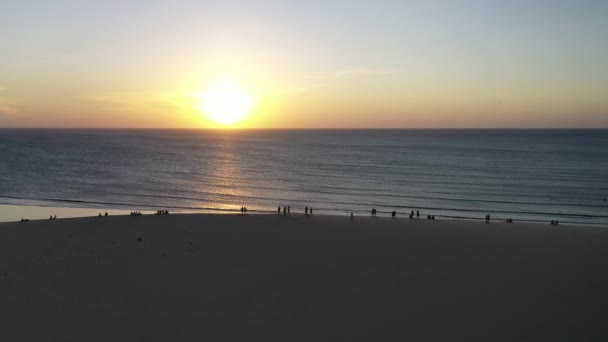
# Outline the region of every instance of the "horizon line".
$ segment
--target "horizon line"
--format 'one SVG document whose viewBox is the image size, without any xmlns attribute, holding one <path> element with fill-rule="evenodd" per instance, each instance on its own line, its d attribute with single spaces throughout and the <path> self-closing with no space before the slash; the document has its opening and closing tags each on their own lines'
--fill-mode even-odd
<svg viewBox="0 0 608 342">
<path fill-rule="evenodd" d="M 25 130 L 29 129 L 36 130 L 127 130 L 206 130 L 229 131 L 260 130 L 601 130 L 608 129 L 608 127 L 368 127 L 370 128 L 362 127 L 273 127 L 269 128 L 257 127 L 194 127 L 190 128 L 186 127 L 0 127 L 0 129 L 4 129 Z"/>
</svg>

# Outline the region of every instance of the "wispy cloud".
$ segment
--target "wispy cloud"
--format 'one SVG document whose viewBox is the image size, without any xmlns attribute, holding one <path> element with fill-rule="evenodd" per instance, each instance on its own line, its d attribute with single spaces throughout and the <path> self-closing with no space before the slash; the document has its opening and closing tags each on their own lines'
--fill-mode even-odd
<svg viewBox="0 0 608 342">
<path fill-rule="evenodd" d="M 74 55 L 68 54 L 58 54 L 54 55 L 29 56 L 20 60 L 19 59 L 19 64 L 26 66 L 34 66 L 38 65 L 47 66 L 65 66 L 72 65 L 76 64 L 78 60 Z"/>
<path fill-rule="evenodd" d="M 17 111 L 16 107 L 15 107 L 10 104 L 4 103 L 3 104 L 2 99 L 0 99 L 0 115 L 7 115 L 16 114 L 17 112 Z"/>
<path fill-rule="evenodd" d="M 395 74 L 399 74 L 404 72 L 403 70 L 395 69 L 383 69 L 361 68 L 356 68 L 352 69 L 349 69 L 318 73 L 309 76 L 314 79 L 319 79 L 334 80 L 351 77 L 376 76 L 383 76 Z"/>
<path fill-rule="evenodd" d="M 265 91 L 265 94 L 272 96 L 279 96 L 292 94 L 303 93 L 322 88 L 329 86 L 329 83 L 315 83 L 317 84 L 312 84 L 305 86 L 281 87 L 272 88 Z"/>
<path fill-rule="evenodd" d="M 0 114 L 6 115 L 10 114 L 14 114 L 18 111 L 17 110 L 16 106 L 8 100 L 5 95 L 6 90 L 5 86 L 0 85 Z"/>
<path fill-rule="evenodd" d="M 309 84 L 289 87 L 281 87 L 270 89 L 266 92 L 274 96 L 278 96 L 301 93 L 312 91 L 317 89 L 330 87 L 332 83 L 342 79 L 361 77 L 378 77 L 403 73 L 403 70 L 393 69 L 352 68 L 354 69 L 348 69 L 325 72 L 320 72 L 312 73 L 304 77 L 304 79 L 309 81 Z"/>
<path fill-rule="evenodd" d="M 185 102 L 189 100 L 187 96 L 183 94 L 174 92 L 134 91 L 117 91 L 115 92 L 110 92 L 81 96 L 80 99 L 86 102 L 94 103 L 96 107 L 103 111 L 140 112 L 143 110 L 176 109 L 182 106 Z"/>
</svg>

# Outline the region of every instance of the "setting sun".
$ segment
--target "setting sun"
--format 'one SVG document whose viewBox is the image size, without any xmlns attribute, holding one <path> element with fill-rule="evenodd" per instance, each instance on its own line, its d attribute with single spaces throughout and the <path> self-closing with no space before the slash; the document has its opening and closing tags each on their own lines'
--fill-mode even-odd
<svg viewBox="0 0 608 342">
<path fill-rule="evenodd" d="M 202 95 L 202 111 L 213 121 L 222 125 L 233 125 L 243 120 L 251 113 L 253 106 L 253 97 L 245 91 L 242 87 L 237 84 L 229 82 L 225 82 L 214 85 Z"/>
</svg>

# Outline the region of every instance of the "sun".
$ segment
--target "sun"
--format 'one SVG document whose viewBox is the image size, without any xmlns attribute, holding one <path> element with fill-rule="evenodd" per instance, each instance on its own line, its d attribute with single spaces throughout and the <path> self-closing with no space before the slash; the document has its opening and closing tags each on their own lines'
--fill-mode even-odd
<svg viewBox="0 0 608 342">
<path fill-rule="evenodd" d="M 253 97 L 246 92 L 244 88 L 233 82 L 222 82 L 213 86 L 203 93 L 202 98 L 202 110 L 210 119 L 216 123 L 224 126 L 228 126 L 237 124 L 250 115 L 253 107 Z"/>
</svg>

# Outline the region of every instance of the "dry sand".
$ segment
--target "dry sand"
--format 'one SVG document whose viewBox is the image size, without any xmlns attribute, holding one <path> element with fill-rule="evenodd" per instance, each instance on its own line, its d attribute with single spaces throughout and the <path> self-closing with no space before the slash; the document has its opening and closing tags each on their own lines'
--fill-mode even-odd
<svg viewBox="0 0 608 342">
<path fill-rule="evenodd" d="M 606 228 L 497 223 L 440 221 L 358 217 L 351 223 L 348 217 L 261 215 L 153 215 L 140 217 L 116 216 L 0 224 L 0 341 L 309 341 L 424 341 L 428 340 L 529 341 L 548 340 L 579 341 L 608 339 L 608 232 Z"/>
</svg>

